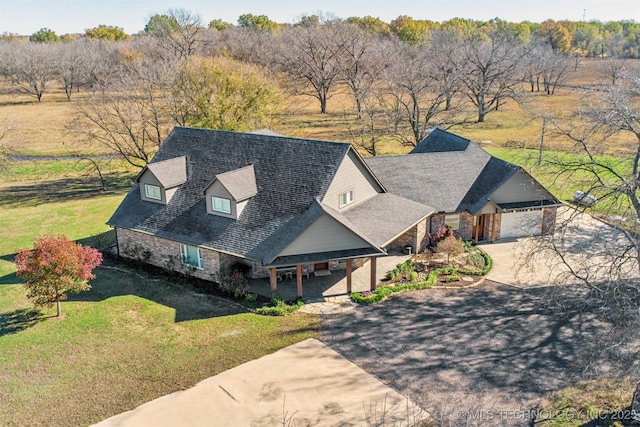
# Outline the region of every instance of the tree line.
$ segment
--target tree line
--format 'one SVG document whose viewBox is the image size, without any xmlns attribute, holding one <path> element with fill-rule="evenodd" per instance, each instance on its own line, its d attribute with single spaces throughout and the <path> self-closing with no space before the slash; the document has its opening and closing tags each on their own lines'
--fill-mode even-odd
<svg viewBox="0 0 640 427">
<path fill-rule="evenodd" d="M 553 48 L 574 56 L 593 58 L 640 58 L 640 24 L 632 20 L 611 21 L 603 22 L 596 20 L 587 21 L 549 20 L 539 23 L 526 21 L 518 23 L 514 23 L 495 18 L 489 21 L 455 18 L 441 22 L 437 22 L 426 19 L 415 19 L 409 16 L 402 15 L 388 23 L 372 16 L 350 17 L 344 20 L 369 32 L 398 39 L 409 45 L 418 45 L 428 43 L 434 30 L 452 30 L 465 33 L 479 31 L 489 34 L 498 29 L 507 29 L 516 33 L 525 44 L 535 39 L 542 40 Z M 239 16 L 236 25 L 219 19 L 212 20 L 206 25 L 199 19 L 193 22 L 201 28 L 222 31 L 236 27 L 271 33 L 277 33 L 291 26 L 316 26 L 338 19 L 315 14 L 303 15 L 294 25 L 277 23 L 265 15 L 255 15 L 248 13 Z M 28 36 L 6 33 L 1 36 L 4 40 L 28 39 L 35 42 L 46 42 L 71 41 L 83 38 L 117 41 L 130 39 L 131 35 L 126 34 L 121 27 L 104 25 L 84 30 L 84 34 L 64 34 L 59 36 L 50 28 L 43 28 Z M 194 16 L 190 12 L 178 9 L 172 9 L 164 13 L 152 15 L 142 33 L 133 35 L 148 34 L 152 29 L 178 27 L 180 20 L 180 14 Z"/>
<path fill-rule="evenodd" d="M 81 38 L 58 38 L 51 30 L 42 29 L 27 39 L 5 35 L 0 43 L 0 73 L 16 90 L 41 100 L 52 82 L 61 85 L 69 101 L 81 89 L 92 95 L 77 103 L 81 131 L 92 140 L 101 142 L 143 167 L 174 124 L 242 131 L 268 125 L 281 108 L 284 93 L 308 96 L 317 101 L 320 114 L 329 112 L 331 96 L 346 88 L 353 98 L 355 120 L 344 115 L 354 142 L 371 155 L 377 155 L 376 144 L 382 138 L 394 138 L 406 145 L 415 145 L 435 126 L 447 127 L 473 121 L 480 122 L 510 100 L 521 101 L 523 81 L 533 90 L 552 95 L 579 63 L 583 55 L 572 55 L 566 23 L 514 24 L 496 19 L 486 22 L 456 19 L 438 24 L 402 16 L 388 24 L 374 17 L 340 19 L 318 15 L 303 16 L 295 25 L 279 25 L 263 15 L 242 14 L 236 26 L 215 19 L 206 26 L 200 16 L 184 9 L 173 9 L 151 16 L 141 33 L 130 37 L 117 27 L 101 26 L 87 30 Z M 628 60 L 613 57 L 602 60 L 602 71 L 615 82 L 626 70 Z M 620 31 L 630 31 L 631 24 L 625 22 Z"/>
</svg>

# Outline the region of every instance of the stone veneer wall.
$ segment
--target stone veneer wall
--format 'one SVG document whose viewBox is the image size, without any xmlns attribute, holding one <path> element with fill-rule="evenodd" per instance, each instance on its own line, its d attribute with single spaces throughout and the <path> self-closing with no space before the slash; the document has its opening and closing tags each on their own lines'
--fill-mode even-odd
<svg viewBox="0 0 640 427">
<path fill-rule="evenodd" d="M 459 215 L 460 218 L 459 223 L 459 229 L 454 231 L 456 236 L 464 240 L 468 240 L 472 239 L 473 221 L 473 216 L 466 212 L 461 212 L 457 213 L 436 214 L 431 216 L 431 223 L 429 233 L 436 233 L 439 228 L 444 225 L 445 221 L 445 217 L 449 215 Z"/>
<path fill-rule="evenodd" d="M 140 261 L 170 270 L 179 272 L 207 280 L 211 280 L 211 275 L 220 271 L 229 272 L 233 264 L 239 263 L 250 267 L 248 274 L 250 278 L 264 278 L 270 276 L 270 270 L 257 261 L 246 259 L 204 248 L 200 248 L 203 256 L 204 266 L 202 270 L 182 265 L 180 254 L 180 243 L 148 234 L 117 228 L 117 238 L 120 256 Z M 346 270 L 346 261 L 342 261 L 330 261 L 329 266 L 330 270 Z M 361 267 L 369 258 L 353 259 L 353 268 Z M 308 264 L 309 272 L 313 272 L 313 264 Z"/>
<path fill-rule="evenodd" d="M 426 218 L 408 230 L 388 245 L 387 248 L 400 251 L 403 251 L 406 246 L 411 246 L 414 253 L 419 252 L 427 246 L 429 242 L 427 232 L 429 218 Z"/>
</svg>

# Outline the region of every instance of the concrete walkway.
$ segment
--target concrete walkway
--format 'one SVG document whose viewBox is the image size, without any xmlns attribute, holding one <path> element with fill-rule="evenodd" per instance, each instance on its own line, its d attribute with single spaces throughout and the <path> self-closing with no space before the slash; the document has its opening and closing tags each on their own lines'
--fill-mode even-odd
<svg viewBox="0 0 640 427">
<path fill-rule="evenodd" d="M 101 427 L 131 427 L 250 426 L 313 425 L 332 426 L 392 425 L 397 426 L 415 425 L 415 421 L 425 417 L 424 413 L 404 397 L 317 340 L 309 339 L 256 360 L 251 361 L 200 382 L 192 388 L 165 396 L 145 404 L 133 410 L 110 418 L 95 425 Z"/>
</svg>

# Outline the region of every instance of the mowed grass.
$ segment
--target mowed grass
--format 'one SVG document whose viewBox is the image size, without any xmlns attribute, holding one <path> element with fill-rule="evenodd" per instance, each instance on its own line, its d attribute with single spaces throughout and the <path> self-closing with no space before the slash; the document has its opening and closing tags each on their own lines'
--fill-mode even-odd
<svg viewBox="0 0 640 427">
<path fill-rule="evenodd" d="M 145 402 L 169 393 L 187 388 L 208 377 L 312 336 L 318 325 L 318 317 L 299 314 L 283 317 L 269 317 L 246 313 L 239 307 L 211 297 L 194 294 L 181 287 L 162 281 L 144 279 L 136 275 L 99 267 L 91 291 L 71 296 L 69 301 L 63 303 L 64 316 L 60 319 L 48 317 L 55 312 L 50 309 L 39 315 L 32 313 L 20 285 L 0 285 L 0 422 L 4 426 L 65 426 L 86 425 L 131 409 Z"/>
<path fill-rule="evenodd" d="M 605 379 L 584 381 L 556 392 L 544 399 L 540 408 L 537 423 L 545 427 L 589 427 L 604 426 L 620 427 L 624 425 L 630 425 L 630 406 L 637 379 L 628 377 L 621 379 Z"/>
</svg>

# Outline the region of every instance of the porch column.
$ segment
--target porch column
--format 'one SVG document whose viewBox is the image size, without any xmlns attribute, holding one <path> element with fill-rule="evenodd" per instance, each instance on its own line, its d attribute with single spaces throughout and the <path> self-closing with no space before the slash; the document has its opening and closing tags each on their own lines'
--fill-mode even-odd
<svg viewBox="0 0 640 427">
<path fill-rule="evenodd" d="M 346 264 L 346 276 L 347 290 L 347 294 L 350 294 L 352 291 L 352 259 L 347 259 Z"/>
<path fill-rule="evenodd" d="M 479 216 L 474 216 L 475 235 L 474 237 L 476 245 L 478 243 L 479 227 L 481 220 L 480 222 Z"/>
<path fill-rule="evenodd" d="M 296 269 L 297 289 L 297 294 L 298 298 L 302 298 L 303 294 L 302 289 L 302 267 L 300 264 L 296 265 Z"/>
<path fill-rule="evenodd" d="M 496 219 L 495 221 L 496 215 L 495 213 L 491 213 L 492 217 L 491 234 L 490 239 L 491 243 L 493 243 L 495 239 L 494 240 L 495 232 L 495 227 Z"/>
<path fill-rule="evenodd" d="M 271 291 L 272 293 L 276 291 L 277 289 L 277 281 L 276 268 L 274 267 L 273 266 L 270 270 L 270 279 Z"/>
<path fill-rule="evenodd" d="M 371 257 L 370 260 L 370 290 L 373 291 L 376 289 L 377 278 L 376 269 L 376 264 L 377 258 L 375 257 Z"/>
</svg>

